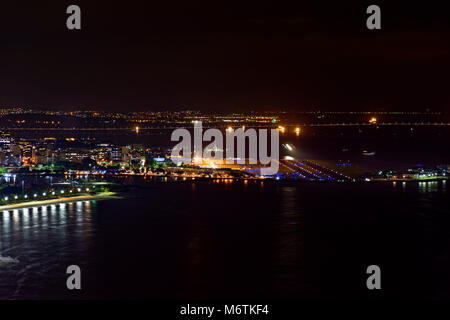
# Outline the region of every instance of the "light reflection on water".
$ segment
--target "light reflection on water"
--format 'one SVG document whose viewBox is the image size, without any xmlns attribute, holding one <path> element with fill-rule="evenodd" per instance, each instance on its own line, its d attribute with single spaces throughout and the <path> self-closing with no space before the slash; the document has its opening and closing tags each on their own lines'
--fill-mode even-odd
<svg viewBox="0 0 450 320">
<path fill-rule="evenodd" d="M 0 214 L 0 299 L 6 299 L 23 298 L 22 289 L 29 285 L 34 286 L 33 281 L 28 281 L 38 276 L 44 276 L 49 271 L 59 267 L 62 258 L 75 249 L 70 243 L 70 233 L 66 230 L 71 229 L 82 232 L 90 229 L 92 201 L 86 201 L 77 204 L 76 211 L 72 203 L 62 203 L 36 207 L 5 210 Z"/>
</svg>

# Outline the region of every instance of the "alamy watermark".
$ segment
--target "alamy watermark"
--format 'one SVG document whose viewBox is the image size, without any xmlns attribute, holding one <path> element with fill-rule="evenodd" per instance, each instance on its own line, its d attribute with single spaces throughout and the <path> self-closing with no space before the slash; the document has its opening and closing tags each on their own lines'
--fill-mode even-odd
<svg viewBox="0 0 450 320">
<path fill-rule="evenodd" d="M 194 121 L 194 128 L 193 151 L 192 148 L 192 136 L 189 130 L 182 128 L 173 131 L 171 137 L 171 141 L 181 141 L 172 148 L 172 161 L 178 165 L 185 164 L 192 164 L 197 159 L 207 159 L 215 161 L 220 161 L 226 164 L 240 164 L 261 165 L 260 170 L 261 175 L 273 175 L 277 173 L 279 168 L 279 133 L 278 129 L 270 129 L 270 142 L 268 140 L 268 129 L 258 129 L 258 132 L 252 128 L 246 130 L 242 127 L 235 130 L 227 129 L 225 136 L 225 150 L 224 147 L 224 138 L 221 130 L 213 128 L 207 129 L 203 134 L 202 121 Z M 203 142 L 212 142 L 203 149 Z M 246 155 L 247 140 L 248 142 L 248 158 Z M 270 154 L 269 156 L 268 147 L 270 143 Z"/>
</svg>

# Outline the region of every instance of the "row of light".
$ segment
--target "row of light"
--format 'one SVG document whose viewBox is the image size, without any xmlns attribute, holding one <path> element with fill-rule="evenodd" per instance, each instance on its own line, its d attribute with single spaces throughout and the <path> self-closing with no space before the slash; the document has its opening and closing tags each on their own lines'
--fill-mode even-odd
<svg viewBox="0 0 450 320">
<path fill-rule="evenodd" d="M 5 201 L 8 201 L 10 197 L 6 196 L 4 198 Z M 24 199 L 28 199 L 28 195 L 26 193 L 24 196 Z M 47 196 L 47 193 L 43 191 L 42 196 Z M 35 198 L 39 195 L 36 193 L 32 195 Z M 56 195 L 56 191 L 54 191 L 50 194 L 52 195 Z M 15 195 L 14 198 L 16 200 L 18 199 L 18 195 Z M 77 188 L 77 191 L 80 192 L 81 190 L 81 188 Z M 64 190 L 61 190 L 60 193 L 63 194 L 64 194 Z M 86 191 L 88 191 L 91 189 L 87 188 L 86 187 Z M 70 190 L 69 193 L 72 193 L 72 190 Z"/>
<path fill-rule="evenodd" d="M 286 128 L 282 126 L 278 126 L 278 130 L 282 133 L 284 133 L 286 129 Z M 230 133 L 233 132 L 233 128 L 230 126 L 225 130 Z M 300 127 L 296 127 L 295 129 L 295 133 L 298 134 L 299 134 L 301 130 Z M 245 130 L 245 126 L 242 126 L 243 130 Z"/>
</svg>

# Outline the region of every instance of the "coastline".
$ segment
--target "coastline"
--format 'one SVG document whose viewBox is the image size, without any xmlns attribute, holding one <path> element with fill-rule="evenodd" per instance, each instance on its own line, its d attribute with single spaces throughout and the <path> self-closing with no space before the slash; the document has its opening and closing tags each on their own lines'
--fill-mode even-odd
<svg viewBox="0 0 450 320">
<path fill-rule="evenodd" d="M 7 210 L 23 208 L 39 206 L 55 204 L 62 203 L 74 202 L 78 201 L 95 200 L 119 199 L 122 198 L 113 192 L 104 192 L 96 195 L 84 195 L 80 196 L 66 197 L 55 199 L 43 200 L 22 202 L 8 205 L 0 206 L 0 211 Z"/>
</svg>

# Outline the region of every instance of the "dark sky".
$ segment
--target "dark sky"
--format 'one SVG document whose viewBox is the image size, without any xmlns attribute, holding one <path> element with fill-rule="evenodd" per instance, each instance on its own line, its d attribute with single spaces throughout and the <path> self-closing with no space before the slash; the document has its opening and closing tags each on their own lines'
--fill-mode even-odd
<svg viewBox="0 0 450 320">
<path fill-rule="evenodd" d="M 450 110 L 448 81 L 450 73 L 450 21 L 446 7 L 426 0 L 419 4 L 409 1 L 297 1 L 293 2 L 275 1 L 167 1 L 61 1 L 43 1 L 24 2 L 3 0 L 0 7 L 0 105 L 69 110 L 87 106 L 93 109 L 126 111 L 132 110 L 196 108 L 205 110 L 224 111 L 292 109 L 296 110 L 424 110 Z M 77 3 L 82 9 L 82 31 L 66 30 L 66 6 Z M 366 7 L 377 3 L 382 9 L 382 30 L 371 31 L 366 28 Z"/>
</svg>

